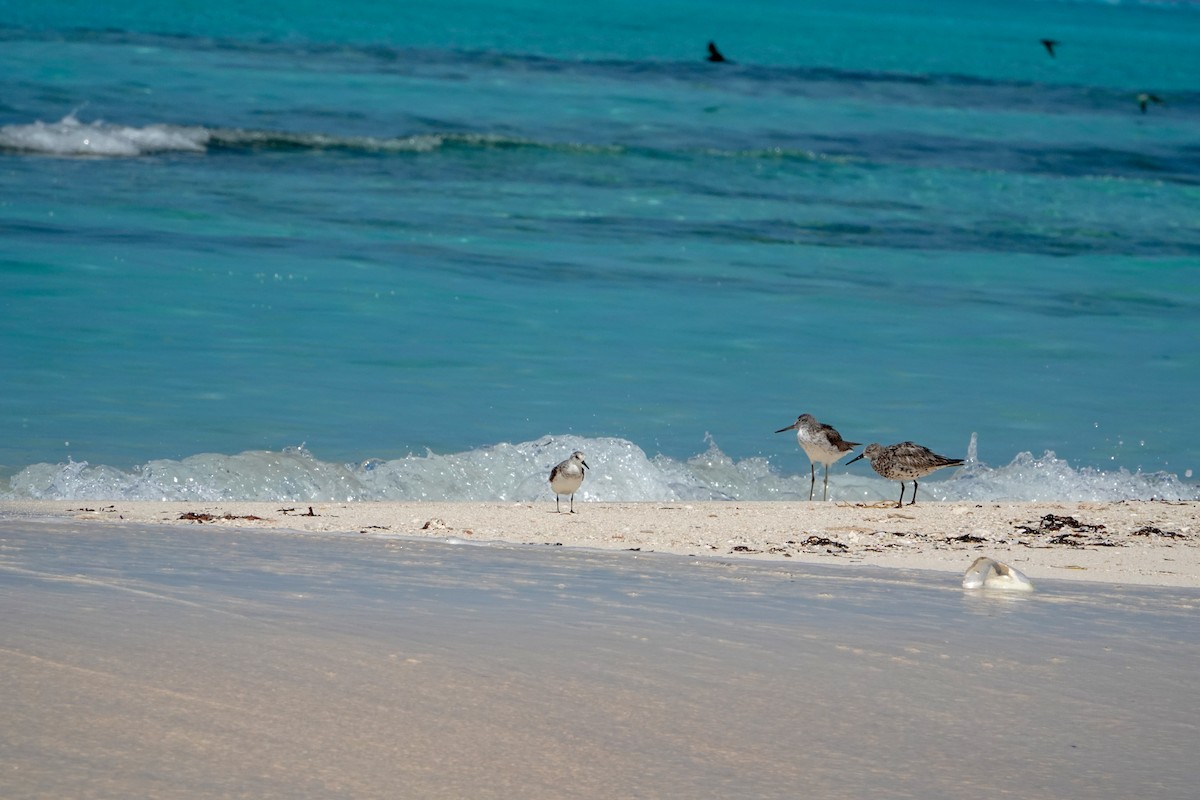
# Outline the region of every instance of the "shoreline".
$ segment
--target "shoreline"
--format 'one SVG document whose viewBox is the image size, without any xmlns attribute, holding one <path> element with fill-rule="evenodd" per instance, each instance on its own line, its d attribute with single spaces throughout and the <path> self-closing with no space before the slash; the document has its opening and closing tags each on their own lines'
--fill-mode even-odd
<svg viewBox="0 0 1200 800">
<path fill-rule="evenodd" d="M 700 557 L 920 569 L 961 574 L 980 555 L 1009 563 L 1033 580 L 1058 579 L 1135 585 L 1200 588 L 1200 502 L 1126 501 L 1107 503 L 1041 502 L 925 502 L 910 506 L 775 501 L 633 502 L 578 502 L 575 514 L 555 513 L 553 502 L 240 502 L 76 501 L 0 501 L 0 526 L 7 519 L 153 524 L 403 537 L 477 543 L 497 542 L 662 553 Z"/>
<path fill-rule="evenodd" d="M 426 540 L 243 527 L 251 521 L 144 523 L 123 520 L 122 504 L 112 511 L 0 518 L 0 665 L 5 677 L 5 725 L 0 728 L 0 766 L 6 798 L 387 797 L 553 798 L 678 797 L 826 798 L 987 796 L 1128 798 L 1157 786 L 1161 796 L 1187 797 L 1194 787 L 1194 712 L 1200 693 L 1194 674 L 1200 654 L 1196 590 L 1049 581 L 1031 596 L 959 590 L 961 574 L 837 567 L 716 556 L 693 558 L 543 546 L 453 546 Z M 751 513 L 770 517 L 779 508 L 588 508 L 577 529 L 623 515 L 680 530 L 713 514 L 719 527 Z M 554 512 L 474 504 L 445 509 L 446 521 L 552 518 Z M 313 506 L 318 516 L 298 521 L 345 528 L 341 508 Z M 377 521 L 385 508 L 355 507 Z M 254 510 L 230 503 L 231 515 Z"/>
</svg>

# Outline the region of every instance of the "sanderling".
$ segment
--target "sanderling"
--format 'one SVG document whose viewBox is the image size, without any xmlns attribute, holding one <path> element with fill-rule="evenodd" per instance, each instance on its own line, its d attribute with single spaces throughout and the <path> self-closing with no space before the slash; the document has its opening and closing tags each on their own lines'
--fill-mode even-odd
<svg viewBox="0 0 1200 800">
<path fill-rule="evenodd" d="M 909 505 L 915 504 L 917 489 L 917 479 L 944 467 L 962 465 L 964 460 L 950 458 L 936 454 L 927 448 L 909 441 L 884 447 L 876 443 L 868 444 L 863 452 L 848 463 L 852 463 L 865 457 L 869 460 L 874 471 L 883 477 L 899 481 L 901 485 L 901 495 L 896 507 L 901 507 L 905 488 L 904 481 L 911 479 L 914 484 L 913 498 Z"/>
<path fill-rule="evenodd" d="M 810 497 L 811 502 L 815 491 L 815 463 L 820 462 L 825 466 L 823 499 L 827 499 L 828 487 L 828 469 L 830 465 L 848 454 L 859 443 L 845 441 L 837 430 L 827 424 L 820 423 L 810 414 L 801 414 L 793 424 L 775 432 L 778 433 L 796 429 L 798 443 L 810 459 L 811 474 Z"/>
<path fill-rule="evenodd" d="M 585 468 L 589 468 L 584 459 L 584 453 L 576 450 L 569 458 L 556 465 L 551 471 L 549 478 L 550 485 L 556 496 L 556 511 L 560 512 L 559 495 L 571 495 L 570 513 L 573 513 L 573 496 L 583 482 Z"/>
</svg>

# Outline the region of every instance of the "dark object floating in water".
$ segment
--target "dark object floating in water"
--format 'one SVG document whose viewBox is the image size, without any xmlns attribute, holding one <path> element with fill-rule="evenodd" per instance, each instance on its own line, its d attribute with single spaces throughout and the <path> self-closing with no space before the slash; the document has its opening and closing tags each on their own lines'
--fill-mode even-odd
<svg viewBox="0 0 1200 800">
<path fill-rule="evenodd" d="M 1060 42 L 1056 40 L 1048 39 L 1041 39 L 1040 41 L 1048 53 L 1051 58 L 1056 58 L 1055 48 Z"/>
<path fill-rule="evenodd" d="M 714 41 L 709 41 L 707 47 L 709 55 L 708 55 L 707 60 L 711 62 L 724 62 L 727 60 L 717 47 Z"/>
<path fill-rule="evenodd" d="M 1165 102 L 1158 96 L 1153 93 L 1138 93 L 1137 99 L 1142 114 L 1146 114 L 1147 110 L 1148 104 L 1152 103 L 1156 104 L 1165 105 Z"/>
</svg>

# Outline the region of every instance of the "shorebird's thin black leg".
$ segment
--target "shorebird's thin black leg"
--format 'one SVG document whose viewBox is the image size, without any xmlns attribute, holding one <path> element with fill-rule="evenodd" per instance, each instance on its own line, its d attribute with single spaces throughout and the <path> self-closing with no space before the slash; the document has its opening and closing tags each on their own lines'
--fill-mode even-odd
<svg viewBox="0 0 1200 800">
<path fill-rule="evenodd" d="M 814 496 L 815 490 L 815 463 L 810 463 L 810 472 L 811 476 L 810 485 L 810 501 L 812 501 Z"/>
<path fill-rule="evenodd" d="M 918 481 L 914 478 L 914 489 L 912 499 L 909 505 L 915 504 L 916 500 L 917 489 Z"/>
<path fill-rule="evenodd" d="M 827 501 L 828 487 L 828 465 L 825 465 L 824 476 L 823 501 Z"/>
<path fill-rule="evenodd" d="M 897 504 L 897 508 L 902 507 L 903 503 L 903 498 L 906 487 L 904 481 L 900 481 L 901 486 L 901 490 L 900 499 Z"/>
</svg>

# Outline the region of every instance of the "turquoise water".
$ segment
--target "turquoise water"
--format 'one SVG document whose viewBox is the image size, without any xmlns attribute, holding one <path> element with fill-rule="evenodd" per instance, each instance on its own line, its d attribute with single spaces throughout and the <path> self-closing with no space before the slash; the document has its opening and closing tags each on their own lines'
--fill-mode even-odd
<svg viewBox="0 0 1200 800">
<path fill-rule="evenodd" d="M 1200 12 L 1194 4 L 1018 3 L 618 4 L 591 11 L 538 2 L 399 7 L 385 3 L 62 4 L 0 4 L 0 375 L 0 477 L 15 496 L 156 496 L 183 479 L 204 496 L 346 495 L 326 474 L 352 469 L 355 497 L 408 497 L 409 488 L 361 489 L 384 470 L 423 476 L 423 496 L 464 496 L 463 481 L 487 486 L 488 496 L 525 496 L 524 481 L 580 444 L 614 467 L 632 452 L 623 497 L 697 496 L 774 497 L 806 494 L 808 465 L 790 437 L 771 433 L 808 411 L 859 442 L 914 440 L 961 458 L 977 433 L 976 472 L 945 496 L 1040 496 L 1120 497 L 1195 496 L 1200 438 L 1190 412 L 1200 379 L 1200 90 Z M 849 492 L 895 494 L 860 464 L 835 476 Z M 427 452 L 470 464 L 441 482 Z M 488 465 L 513 448 L 521 455 L 498 477 Z M 707 40 L 716 39 L 731 63 L 705 62 Z M 1138 92 L 1166 100 L 1139 113 Z M 1052 60 L 1038 39 L 1061 41 Z"/>
</svg>

